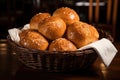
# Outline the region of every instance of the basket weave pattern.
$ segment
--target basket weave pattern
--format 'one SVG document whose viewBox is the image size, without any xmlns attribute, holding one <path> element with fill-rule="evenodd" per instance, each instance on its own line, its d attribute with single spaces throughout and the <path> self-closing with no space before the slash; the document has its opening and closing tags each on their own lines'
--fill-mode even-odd
<svg viewBox="0 0 120 80">
<path fill-rule="evenodd" d="M 83 50 L 79 51 L 80 50 L 76 51 L 66 51 L 60 52 L 56 51 L 56 52 L 43 51 L 31 49 L 28 49 L 21 46 L 12 41 L 9 36 L 7 38 L 14 51 L 15 51 L 19 60 L 28 67 L 39 70 L 53 72 L 70 71 L 76 70 L 79 69 L 87 68 L 93 64 L 96 59 L 98 55 L 97 54 L 92 48 L 90 49 Z M 112 37 L 106 32 L 100 29 L 98 29 L 99 35 L 100 33 L 100 38 L 107 38 L 112 41 L 113 41 Z"/>
</svg>

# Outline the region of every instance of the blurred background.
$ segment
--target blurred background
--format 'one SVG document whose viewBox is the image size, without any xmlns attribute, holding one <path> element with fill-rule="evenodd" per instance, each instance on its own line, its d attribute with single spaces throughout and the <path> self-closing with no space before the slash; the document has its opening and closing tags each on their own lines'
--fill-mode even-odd
<svg viewBox="0 0 120 80">
<path fill-rule="evenodd" d="M 93 12 L 99 10 L 98 13 L 92 13 L 92 17 L 95 17 L 96 14 L 99 14 L 99 20 L 95 21 L 96 20 L 92 20 L 90 21 L 89 17 L 88 19 L 90 13 L 88 9 L 90 9 L 89 5 L 91 4 L 88 2 L 92 0 L 90 0 L 0 0 L 0 39 L 5 39 L 8 34 L 8 29 L 16 27 L 20 27 L 28 23 L 29 23 L 30 19 L 36 14 L 40 12 L 48 12 L 52 14 L 57 8 L 62 7 L 69 7 L 73 9 L 77 12 L 80 17 L 81 21 L 84 21 L 89 23 L 94 24 L 100 25 L 101 28 L 109 30 L 109 29 L 112 24 L 114 21 L 114 27 L 116 27 L 110 30 L 114 32 L 114 34 L 113 34 L 116 41 L 120 41 L 120 23 L 120 0 L 117 0 L 117 7 L 114 7 L 113 6 L 116 0 L 111 0 L 109 1 L 113 1 L 111 3 L 112 7 L 109 8 L 111 9 L 108 14 L 108 15 L 111 14 L 111 15 L 107 17 L 111 19 L 110 21 L 109 19 L 109 23 L 106 23 L 106 19 L 107 13 L 106 11 L 109 3 L 108 2 L 109 0 L 93 0 L 91 1 L 94 3 L 92 4 L 93 10 L 92 8 Z M 99 1 L 99 8 L 96 8 L 97 4 L 96 5 L 96 1 Z M 114 12 L 115 11 L 116 11 L 116 17 L 113 17 Z M 107 28 L 100 24 L 104 24 L 108 26 Z M 115 18 L 113 22 L 112 20 L 112 18 L 110 18 L 111 17 Z M 114 9 L 115 8 L 115 10 Z"/>
</svg>

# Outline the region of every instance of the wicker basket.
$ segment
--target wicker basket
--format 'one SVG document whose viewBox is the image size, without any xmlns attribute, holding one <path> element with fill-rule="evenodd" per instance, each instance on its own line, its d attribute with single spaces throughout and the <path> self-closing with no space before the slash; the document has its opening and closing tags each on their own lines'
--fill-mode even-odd
<svg viewBox="0 0 120 80">
<path fill-rule="evenodd" d="M 13 49 L 16 53 L 19 60 L 28 67 L 32 68 L 30 69 L 35 69 L 43 71 L 55 72 L 72 71 L 80 69 L 84 69 L 89 67 L 93 64 L 96 59 L 98 55 L 97 54 L 92 48 L 90 49 L 83 50 L 79 51 L 69 51 L 57 52 L 57 51 L 55 52 L 43 51 L 31 49 L 28 49 L 18 45 L 10 39 L 10 38 L 9 34 L 7 37 L 8 42 L 9 42 Z M 100 33 L 100 38 L 107 38 L 112 41 L 113 41 L 112 37 L 106 32 L 100 29 L 98 29 L 99 35 Z"/>
</svg>

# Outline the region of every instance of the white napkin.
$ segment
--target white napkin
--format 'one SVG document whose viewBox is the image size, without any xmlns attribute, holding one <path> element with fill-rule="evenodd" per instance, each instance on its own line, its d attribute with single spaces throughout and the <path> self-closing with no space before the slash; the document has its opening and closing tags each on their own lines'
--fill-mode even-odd
<svg viewBox="0 0 120 80">
<path fill-rule="evenodd" d="M 25 30 L 30 29 L 30 24 L 25 24 L 23 28 L 20 30 Z"/>
<path fill-rule="evenodd" d="M 79 49 L 80 50 L 86 49 L 89 48 L 93 48 L 98 54 L 102 60 L 106 67 L 108 67 L 112 61 L 114 57 L 118 51 L 117 50 L 112 43 L 112 42 L 107 39 L 103 38 L 103 39 L 97 41 L 87 45 Z"/>
<path fill-rule="evenodd" d="M 9 29 L 8 32 L 11 38 L 11 39 L 17 43 L 19 43 L 20 40 L 19 33 L 22 31 L 16 28 L 12 28 L 14 29 Z"/>
<path fill-rule="evenodd" d="M 21 30 L 17 28 L 13 28 L 8 30 L 9 36 L 10 34 L 11 39 L 17 43 L 19 43 L 20 39 L 19 34 L 22 30 L 26 30 L 30 28 L 30 26 L 31 25 L 28 24 L 24 25 L 24 26 Z"/>
</svg>

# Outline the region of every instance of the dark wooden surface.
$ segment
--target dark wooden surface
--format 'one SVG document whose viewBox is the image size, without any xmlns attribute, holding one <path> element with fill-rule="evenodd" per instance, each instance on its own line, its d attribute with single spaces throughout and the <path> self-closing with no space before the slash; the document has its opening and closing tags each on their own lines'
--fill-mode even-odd
<svg viewBox="0 0 120 80">
<path fill-rule="evenodd" d="M 114 42 L 114 44 L 118 50 L 119 51 L 108 68 L 106 68 L 99 58 L 96 61 L 91 68 L 87 69 L 88 70 L 83 70 L 72 72 L 64 72 L 56 73 L 46 72 L 42 72 L 30 69 L 31 68 L 28 68 L 20 63 L 17 59 L 16 54 L 13 52 L 5 39 L 1 39 L 0 42 L 0 80 L 120 80 L 120 42 Z"/>
</svg>

